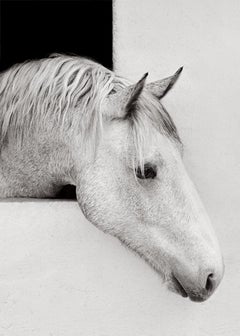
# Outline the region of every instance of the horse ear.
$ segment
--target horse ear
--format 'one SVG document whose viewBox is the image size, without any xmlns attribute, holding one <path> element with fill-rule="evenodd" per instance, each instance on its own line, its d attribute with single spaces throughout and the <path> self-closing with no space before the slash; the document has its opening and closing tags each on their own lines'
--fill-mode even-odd
<svg viewBox="0 0 240 336">
<path fill-rule="evenodd" d="M 156 96 L 160 99 L 164 97 L 169 90 L 173 87 L 180 75 L 183 69 L 183 67 L 180 67 L 173 76 L 168 77 L 161 80 L 150 83 L 146 85 L 146 88 L 149 90 Z"/>
<path fill-rule="evenodd" d="M 120 117 L 125 118 L 129 117 L 144 87 L 145 81 L 148 75 L 148 73 L 146 73 L 136 84 L 128 86 L 120 91 L 116 93 L 111 94 L 107 97 L 104 108 L 106 114 L 110 116 L 113 111 L 114 116 L 116 117 Z"/>
</svg>

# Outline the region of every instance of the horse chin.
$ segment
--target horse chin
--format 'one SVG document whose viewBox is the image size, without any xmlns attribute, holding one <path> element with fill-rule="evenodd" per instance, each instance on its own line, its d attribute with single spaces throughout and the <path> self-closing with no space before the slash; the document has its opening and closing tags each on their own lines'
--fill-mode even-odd
<svg viewBox="0 0 240 336">
<path fill-rule="evenodd" d="M 185 298 L 189 298 L 192 302 L 203 302 L 207 300 L 209 298 L 206 296 L 200 296 L 193 293 L 185 289 L 181 283 L 179 281 L 173 274 L 168 282 L 168 286 L 167 284 L 168 289 L 172 292 L 180 295 Z"/>
<path fill-rule="evenodd" d="M 168 286 L 167 284 L 168 289 L 172 292 L 180 295 L 185 298 L 187 298 L 189 296 L 185 289 L 184 288 L 181 284 L 176 278 L 174 275 L 172 275 L 171 280 L 168 281 Z"/>
</svg>

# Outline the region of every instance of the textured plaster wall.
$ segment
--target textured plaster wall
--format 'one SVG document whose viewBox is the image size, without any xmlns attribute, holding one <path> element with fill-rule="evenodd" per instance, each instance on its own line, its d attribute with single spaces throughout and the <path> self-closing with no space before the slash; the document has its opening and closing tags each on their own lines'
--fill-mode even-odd
<svg viewBox="0 0 240 336">
<path fill-rule="evenodd" d="M 0 202 L 0 336 L 137 336 L 159 336 L 239 335 L 239 279 L 236 267 L 229 266 L 226 278 L 220 289 L 207 303 L 195 304 L 165 290 L 157 274 L 150 269 L 144 262 L 119 244 L 117 240 L 101 232 L 85 220 L 76 202 L 39 201 L 19 202 Z"/>
<path fill-rule="evenodd" d="M 174 315 L 171 310 L 174 306 L 174 298 L 168 317 L 158 317 L 166 331 L 160 335 L 172 335 L 172 324 L 176 324 L 176 335 L 238 335 L 240 331 L 239 313 L 240 285 L 240 114 L 239 105 L 240 83 L 240 46 L 239 42 L 240 22 L 240 2 L 236 0 L 202 1 L 182 0 L 173 0 L 169 1 L 157 0 L 140 1 L 136 0 L 115 0 L 114 20 L 115 24 L 114 45 L 115 71 L 136 81 L 148 70 L 150 80 L 154 80 L 170 75 L 180 66 L 184 65 L 184 71 L 176 86 L 164 100 L 165 105 L 175 121 L 185 146 L 185 164 L 199 191 L 215 227 L 225 257 L 226 271 L 224 281 L 212 300 L 202 304 L 202 310 L 188 302 L 192 309 L 185 314 L 181 311 Z M 181 319 L 183 326 L 178 328 Z M 165 298 L 161 304 L 166 305 Z M 211 313 L 205 313 L 211 309 Z"/>
</svg>

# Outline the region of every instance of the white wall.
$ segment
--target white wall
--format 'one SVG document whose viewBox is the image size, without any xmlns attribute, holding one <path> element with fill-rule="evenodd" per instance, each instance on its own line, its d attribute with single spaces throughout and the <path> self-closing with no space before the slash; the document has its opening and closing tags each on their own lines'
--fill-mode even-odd
<svg viewBox="0 0 240 336">
<path fill-rule="evenodd" d="M 238 285 L 239 279 L 236 267 L 229 265 L 225 281 L 214 296 L 205 303 L 197 304 L 169 292 L 165 290 L 157 274 L 139 258 L 120 245 L 117 240 L 101 232 L 85 220 L 76 202 L 39 201 L 15 202 L 0 202 L 1 219 L 0 224 L 0 335 L 7 336 L 134 336 L 199 336 L 238 335 L 240 326 L 239 315 Z"/>
<path fill-rule="evenodd" d="M 160 0 L 115 0 L 114 20 L 115 24 L 114 45 L 115 71 L 136 81 L 146 72 L 149 71 L 149 80 L 155 80 L 172 74 L 179 66 L 184 65 L 184 70 L 174 90 L 165 98 L 164 103 L 176 123 L 185 146 L 185 161 L 187 169 L 195 183 L 211 217 L 225 257 L 226 273 L 222 284 L 213 299 L 203 304 L 201 310 L 197 306 L 187 303 L 191 308 L 185 315 L 181 310 L 172 315 L 171 310 L 176 305 L 173 297 L 171 305 L 165 298 L 160 301 L 164 307 L 167 303 L 170 308 L 169 316 L 159 317 L 160 326 L 166 331 L 162 335 L 172 335 L 172 324 L 176 324 L 177 335 L 238 335 L 240 328 L 239 316 L 240 308 L 240 166 L 240 113 L 239 109 L 240 85 L 240 18 L 240 2 L 236 0 L 203 1 L 183 0 L 164 1 Z M 183 326 L 178 328 L 181 319 Z"/>
</svg>

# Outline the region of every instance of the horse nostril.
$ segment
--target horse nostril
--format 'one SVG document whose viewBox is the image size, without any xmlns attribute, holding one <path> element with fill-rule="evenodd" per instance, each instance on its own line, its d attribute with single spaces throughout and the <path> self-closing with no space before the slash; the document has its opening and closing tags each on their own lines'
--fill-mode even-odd
<svg viewBox="0 0 240 336">
<path fill-rule="evenodd" d="M 214 286 L 213 285 L 213 280 L 214 282 L 213 277 L 214 277 L 213 273 L 210 273 L 207 278 L 206 285 L 205 284 L 205 289 L 209 292 L 211 292 Z"/>
</svg>

